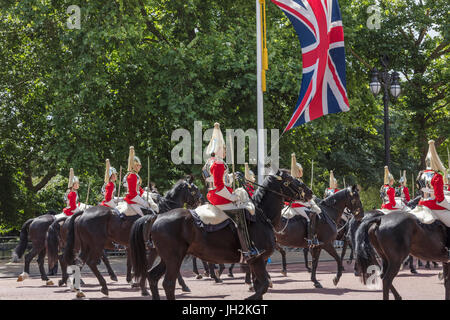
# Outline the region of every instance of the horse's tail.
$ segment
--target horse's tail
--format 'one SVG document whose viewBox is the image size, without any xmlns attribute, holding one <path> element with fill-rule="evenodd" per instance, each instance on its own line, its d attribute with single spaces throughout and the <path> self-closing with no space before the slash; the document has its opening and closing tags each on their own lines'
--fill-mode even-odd
<svg viewBox="0 0 450 320">
<path fill-rule="evenodd" d="M 21 258 L 25 251 L 27 247 L 28 243 L 28 237 L 29 227 L 32 222 L 33 222 L 34 218 L 30 219 L 28 219 L 22 226 L 20 233 L 20 239 L 19 243 L 16 247 L 13 252 L 13 256 L 12 261 L 16 261 Z"/>
<path fill-rule="evenodd" d="M 48 259 L 48 263 L 49 269 L 53 268 L 57 262 L 58 256 L 59 243 L 60 233 L 60 222 L 65 221 L 68 217 L 63 217 L 56 220 L 52 223 L 47 231 L 47 233 L 45 242 Z"/>
<path fill-rule="evenodd" d="M 76 217 L 80 216 L 83 212 L 84 211 L 81 211 L 74 214 L 69 218 L 68 227 L 68 231 L 66 241 L 66 245 L 64 250 L 63 259 L 67 264 L 68 265 L 72 265 L 74 261 L 75 257 L 74 251 L 75 243 L 75 223 Z"/>
<path fill-rule="evenodd" d="M 146 252 L 146 242 L 144 233 L 148 224 L 153 216 L 154 215 L 145 215 L 134 222 L 130 232 L 130 237 L 129 252 L 130 258 L 134 272 L 134 276 L 137 281 L 142 277 L 145 277 L 146 273 L 148 270 L 148 264 Z"/>
<path fill-rule="evenodd" d="M 377 216 L 363 221 L 356 231 L 356 240 L 355 249 L 356 259 L 356 263 L 361 274 L 363 283 L 366 284 L 367 270 L 371 265 L 378 265 L 376 257 L 375 251 L 370 242 L 369 235 L 369 228 L 375 223 L 377 229 L 381 221 L 381 216 Z"/>
</svg>

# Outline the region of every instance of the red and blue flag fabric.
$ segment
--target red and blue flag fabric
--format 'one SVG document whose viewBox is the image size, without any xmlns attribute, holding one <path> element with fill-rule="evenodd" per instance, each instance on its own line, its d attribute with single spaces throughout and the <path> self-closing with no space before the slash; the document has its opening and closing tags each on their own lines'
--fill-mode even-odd
<svg viewBox="0 0 450 320">
<path fill-rule="evenodd" d="M 346 72 L 343 24 L 338 0 L 270 0 L 275 4 L 285 13 L 295 28 L 302 50 L 303 74 L 299 97 L 293 114 L 284 132 L 303 124 L 328 114 L 349 111 L 349 105 L 346 87 Z"/>
</svg>

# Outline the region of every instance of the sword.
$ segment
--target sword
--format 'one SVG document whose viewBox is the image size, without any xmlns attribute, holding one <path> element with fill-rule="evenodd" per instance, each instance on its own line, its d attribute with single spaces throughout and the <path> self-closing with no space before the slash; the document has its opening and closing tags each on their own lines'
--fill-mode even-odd
<svg viewBox="0 0 450 320">
<path fill-rule="evenodd" d="M 148 199 L 150 190 L 150 168 L 149 155 L 147 159 L 148 161 L 148 178 L 147 182 L 148 180 L 147 195 L 147 201 L 148 203 Z"/>
<path fill-rule="evenodd" d="M 310 188 L 312 191 L 313 181 L 313 174 L 314 160 L 312 160 L 311 176 L 311 184 Z"/>
<path fill-rule="evenodd" d="M 120 166 L 120 172 L 119 179 L 118 194 L 117 196 L 119 199 L 120 195 L 120 191 L 122 180 L 121 182 L 122 176 L 122 166 Z"/>
<path fill-rule="evenodd" d="M 231 133 L 229 136 L 231 151 L 232 166 L 233 184 L 233 192 L 235 189 L 235 171 L 234 154 L 233 139 L 231 137 Z"/>
<path fill-rule="evenodd" d="M 88 205 L 89 194 L 90 190 L 90 182 L 89 180 L 87 194 L 85 204 Z"/>
</svg>

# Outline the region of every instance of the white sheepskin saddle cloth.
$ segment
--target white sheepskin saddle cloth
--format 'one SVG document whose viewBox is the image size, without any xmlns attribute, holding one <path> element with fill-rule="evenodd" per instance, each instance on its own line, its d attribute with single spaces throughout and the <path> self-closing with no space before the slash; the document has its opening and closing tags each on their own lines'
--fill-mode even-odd
<svg viewBox="0 0 450 320">
<path fill-rule="evenodd" d="M 196 208 L 195 211 L 201 221 L 206 225 L 216 225 L 221 223 L 230 218 L 223 210 L 245 209 L 249 211 L 251 215 L 255 215 L 255 208 L 253 203 L 250 199 L 246 191 L 242 188 L 238 188 L 234 192 L 239 198 L 238 206 L 232 203 L 224 205 L 216 206 L 209 204 L 202 205 Z"/>
<path fill-rule="evenodd" d="M 427 207 L 425 206 L 419 206 L 419 205 L 414 209 L 409 212 L 415 216 L 415 217 L 419 219 L 420 222 L 425 224 L 429 224 L 433 223 L 436 219 L 434 216 L 433 211 Z"/>
<path fill-rule="evenodd" d="M 118 204 L 116 208 L 120 213 L 126 216 L 133 216 L 139 214 L 125 201 L 123 201 Z"/>
</svg>

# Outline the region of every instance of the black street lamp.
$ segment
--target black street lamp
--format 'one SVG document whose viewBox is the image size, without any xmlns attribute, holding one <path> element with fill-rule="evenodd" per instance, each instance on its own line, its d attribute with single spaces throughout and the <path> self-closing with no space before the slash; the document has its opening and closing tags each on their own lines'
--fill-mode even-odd
<svg viewBox="0 0 450 320">
<path fill-rule="evenodd" d="M 380 91 L 383 86 L 384 118 L 385 142 L 385 165 L 389 167 L 390 159 L 390 143 L 389 120 L 389 91 L 394 98 L 396 98 L 400 95 L 401 91 L 401 87 L 399 81 L 399 74 L 395 71 L 389 74 L 388 69 L 388 57 L 385 55 L 380 59 L 384 69 L 380 73 L 375 67 L 371 72 L 371 79 L 369 85 L 372 93 L 376 96 Z"/>
</svg>

